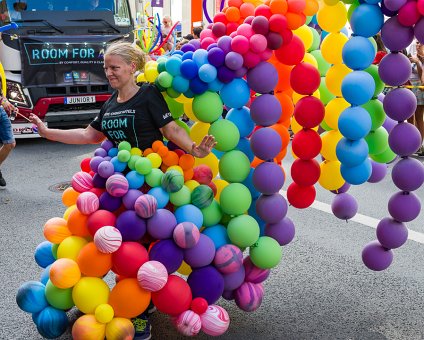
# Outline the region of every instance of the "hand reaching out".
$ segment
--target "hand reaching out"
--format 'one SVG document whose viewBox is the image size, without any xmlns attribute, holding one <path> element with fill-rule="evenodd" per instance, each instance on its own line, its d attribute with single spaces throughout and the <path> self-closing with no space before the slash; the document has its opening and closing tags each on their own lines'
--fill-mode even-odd
<svg viewBox="0 0 424 340">
<path fill-rule="evenodd" d="M 38 132 L 38 133 L 41 137 L 45 137 L 45 133 L 47 129 L 46 125 L 40 120 L 40 118 L 32 113 L 31 113 L 29 117 L 29 121 L 37 126 Z"/>
<path fill-rule="evenodd" d="M 211 152 L 213 148 L 217 143 L 215 140 L 214 136 L 210 135 L 206 135 L 202 140 L 200 144 L 198 146 L 194 141 L 192 145 L 191 154 L 195 157 L 199 158 L 203 158 L 205 157 Z"/>
</svg>

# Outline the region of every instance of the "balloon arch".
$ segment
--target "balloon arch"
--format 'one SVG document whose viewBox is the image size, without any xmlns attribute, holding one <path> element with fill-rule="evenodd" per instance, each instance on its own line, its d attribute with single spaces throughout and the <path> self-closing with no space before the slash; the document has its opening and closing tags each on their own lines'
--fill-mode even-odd
<svg viewBox="0 0 424 340">
<path fill-rule="evenodd" d="M 401 51 L 409 46 L 415 37 L 424 44 L 424 1 L 385 0 L 347 1 L 327 0 L 229 0 L 199 37 L 169 55 L 147 63 L 142 78 L 157 85 L 163 93 L 174 118 L 197 143 L 207 133 L 214 135 L 217 142 L 215 151 L 204 159 L 196 159 L 169 144 L 155 142 L 151 148 L 142 151 L 124 142 L 116 146 L 109 142 L 102 143 L 93 156 L 82 161 L 81 168 L 72 178 L 72 186 L 63 192 L 64 216 L 49 219 L 44 226 L 45 240 L 35 250 L 35 261 L 44 269 L 40 281 L 25 282 L 18 291 L 17 302 L 22 310 L 31 313 L 40 334 L 48 339 L 60 336 L 69 327 L 66 311 L 76 306 L 83 314 L 72 326 L 74 339 L 126 339 L 135 333 L 130 319 L 145 311 L 151 299 L 159 311 L 170 315 L 178 331 L 193 336 L 201 331 L 214 336 L 222 334 L 228 329 L 230 320 L 227 311 L 216 304 L 220 297 L 234 301 L 238 307 L 247 312 L 256 310 L 261 304 L 264 292 L 264 282 L 281 259 L 282 247 L 291 242 L 295 234 L 294 224 L 287 215 L 288 205 L 302 210 L 314 202 L 316 184 L 335 193 L 332 209 L 337 218 L 350 219 L 357 213 L 358 204 L 348 192 L 349 186 L 381 181 L 387 173 L 387 163 L 393 162 L 392 179 L 398 190 L 388 201 L 388 216 L 378 224 L 375 240 L 364 247 L 361 258 L 369 269 L 379 271 L 389 267 L 393 258 L 393 250 L 403 245 L 408 236 L 407 222 L 414 220 L 420 212 L 421 204 L 415 192 L 424 182 L 424 165 L 410 156 L 420 147 L 421 139 L 418 129 L 405 121 L 414 114 L 417 104 L 415 95 L 404 86 L 412 75 L 410 61 Z M 288 187 L 287 200 L 280 194 L 286 175 L 281 165 L 290 141 L 289 126 L 294 134 L 290 148 L 295 159 L 289 171 L 293 181 Z M 377 50 L 374 38 L 379 33 L 388 52 L 378 66 L 373 64 Z M 111 271 L 116 275 L 116 284 L 111 289 L 102 278 Z M 195 123 L 189 128 L 180 118 L 184 113 Z M 345 28 L 348 21 L 353 32 L 350 36 Z M 151 244 L 147 250 L 141 243 Z M 384 95 L 384 87 L 391 89 Z"/>
</svg>

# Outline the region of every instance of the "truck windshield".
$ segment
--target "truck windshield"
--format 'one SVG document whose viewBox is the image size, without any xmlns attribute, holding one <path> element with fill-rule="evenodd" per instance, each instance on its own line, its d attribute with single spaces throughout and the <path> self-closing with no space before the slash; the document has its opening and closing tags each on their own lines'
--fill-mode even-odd
<svg viewBox="0 0 424 340">
<path fill-rule="evenodd" d="M 105 11 L 112 12 L 114 16 L 116 25 L 121 26 L 129 26 L 131 23 L 128 4 L 128 0 L 40 0 L 2 0 L 0 4 L 0 13 L 2 13 L 1 21 L 6 23 L 7 21 L 21 20 L 21 13 L 25 11 L 27 12 L 46 11 Z"/>
</svg>

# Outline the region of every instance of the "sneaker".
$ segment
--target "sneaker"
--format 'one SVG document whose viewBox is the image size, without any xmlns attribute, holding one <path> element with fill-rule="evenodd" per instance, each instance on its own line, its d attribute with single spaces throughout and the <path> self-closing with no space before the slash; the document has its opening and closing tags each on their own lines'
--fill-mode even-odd
<svg viewBox="0 0 424 340">
<path fill-rule="evenodd" d="M 149 316 L 155 312 L 157 311 L 157 310 L 155 306 L 151 301 L 147 309 L 147 313 Z"/>
<path fill-rule="evenodd" d="M 6 187 L 6 182 L 2 175 L 1 170 L 0 173 L 0 189 L 5 189 Z"/>
<path fill-rule="evenodd" d="M 141 314 L 135 318 L 131 319 L 132 322 L 134 327 L 135 332 L 134 336 L 134 340 L 147 340 L 151 339 L 151 328 L 152 328 L 147 316 L 147 313 L 143 313 Z"/>
</svg>

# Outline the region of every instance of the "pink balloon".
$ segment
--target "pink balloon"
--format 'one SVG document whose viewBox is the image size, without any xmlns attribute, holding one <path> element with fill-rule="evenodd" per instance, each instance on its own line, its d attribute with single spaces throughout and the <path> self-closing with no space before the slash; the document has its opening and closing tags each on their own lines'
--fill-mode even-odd
<svg viewBox="0 0 424 340">
<path fill-rule="evenodd" d="M 260 56 L 252 51 L 249 50 L 249 51 L 244 54 L 243 56 L 244 60 L 244 64 L 243 65 L 247 68 L 252 68 L 258 65 L 261 61 L 261 60 Z"/>
<path fill-rule="evenodd" d="M 424 15 L 424 0 L 418 0 L 417 3 L 417 8 L 419 12 L 423 17 Z"/>
<path fill-rule="evenodd" d="M 205 38 L 201 40 L 201 48 L 206 50 L 210 45 L 216 42 L 214 38 L 210 37 L 205 37 Z"/>
<path fill-rule="evenodd" d="M 416 24 L 420 18 L 421 16 L 419 10 L 418 12 L 417 2 L 413 1 L 409 1 L 404 5 L 400 9 L 397 16 L 399 23 L 405 26 L 412 26 Z"/>
<path fill-rule="evenodd" d="M 205 29 L 201 31 L 200 35 L 200 39 L 202 40 L 207 37 L 214 38 L 216 41 L 216 38 L 213 33 L 211 29 Z"/>
<path fill-rule="evenodd" d="M 233 51 L 238 53 L 242 54 L 246 53 L 249 49 L 249 41 L 245 36 L 241 35 L 237 35 L 232 39 L 231 43 L 231 47 Z"/>
<path fill-rule="evenodd" d="M 250 45 L 250 50 L 256 53 L 260 53 L 264 52 L 267 47 L 267 40 L 264 35 L 259 34 L 255 34 L 251 36 L 249 41 Z"/>
<path fill-rule="evenodd" d="M 260 58 L 262 61 L 266 61 L 270 59 L 273 53 L 273 51 L 271 49 L 267 48 L 261 53 Z"/>
<path fill-rule="evenodd" d="M 255 33 L 250 25 L 246 23 L 242 24 L 237 28 L 237 33 L 238 35 L 242 35 L 246 37 L 248 39 L 250 39 Z"/>
</svg>

